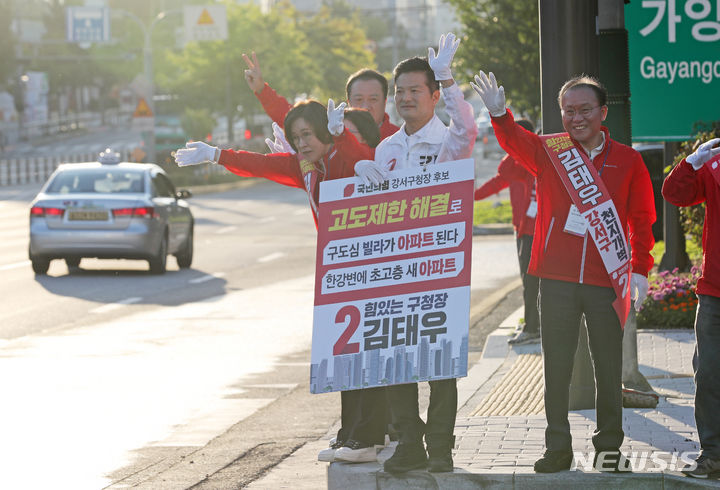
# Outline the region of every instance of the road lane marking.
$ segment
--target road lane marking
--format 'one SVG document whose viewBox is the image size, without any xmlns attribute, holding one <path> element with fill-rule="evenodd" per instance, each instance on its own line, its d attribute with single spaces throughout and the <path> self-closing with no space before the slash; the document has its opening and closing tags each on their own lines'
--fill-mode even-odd
<svg viewBox="0 0 720 490">
<path fill-rule="evenodd" d="M 299 385 L 296 383 L 279 383 L 277 384 L 263 384 L 243 385 L 242 388 L 251 388 L 272 389 L 282 389 L 291 390 L 297 387 Z"/>
<path fill-rule="evenodd" d="M 270 254 L 260 258 L 257 261 L 261 263 L 264 263 L 272 261 L 280 258 L 285 256 L 285 254 L 281 252 L 276 252 L 271 254 Z"/>
<path fill-rule="evenodd" d="M 292 214 L 296 216 L 303 215 L 308 213 L 307 209 L 303 208 L 297 210 Z"/>
<path fill-rule="evenodd" d="M 268 223 L 276 220 L 276 217 L 274 216 L 268 216 L 258 220 L 258 223 Z"/>
<path fill-rule="evenodd" d="M 94 309 L 90 310 L 89 313 L 105 313 L 122 307 L 123 306 L 140 302 L 144 298 L 138 297 L 125 298 L 126 299 L 104 305 Z"/>
<path fill-rule="evenodd" d="M 21 262 L 9 264 L 4 265 L 0 266 L 0 271 L 9 270 L 26 266 L 31 265 L 31 261 L 30 260 L 26 260 Z"/>
<path fill-rule="evenodd" d="M 229 225 L 231 226 L 227 226 L 216 231 L 216 234 L 224 234 L 235 230 L 236 228 L 237 230 L 237 226 L 233 225 Z"/>
<path fill-rule="evenodd" d="M 209 281 L 213 279 L 225 277 L 226 273 L 220 272 L 217 273 L 209 274 L 196 278 L 192 279 L 188 281 L 190 284 L 197 284 Z"/>
</svg>

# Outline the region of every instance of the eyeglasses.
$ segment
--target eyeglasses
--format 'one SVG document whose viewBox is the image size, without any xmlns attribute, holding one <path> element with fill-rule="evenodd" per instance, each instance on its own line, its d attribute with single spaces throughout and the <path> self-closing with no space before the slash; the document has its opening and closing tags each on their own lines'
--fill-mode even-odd
<svg viewBox="0 0 720 490">
<path fill-rule="evenodd" d="M 573 109 L 564 110 L 563 108 L 561 111 L 563 117 L 571 118 L 575 117 L 576 114 L 580 114 L 583 118 L 589 117 L 594 111 L 596 109 L 603 106 L 596 106 L 591 108 L 584 108 L 577 111 Z"/>
</svg>

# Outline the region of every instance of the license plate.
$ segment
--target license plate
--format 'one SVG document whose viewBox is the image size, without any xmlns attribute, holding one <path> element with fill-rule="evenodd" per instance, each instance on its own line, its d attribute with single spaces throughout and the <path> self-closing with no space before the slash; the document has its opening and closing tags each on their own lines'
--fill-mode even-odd
<svg viewBox="0 0 720 490">
<path fill-rule="evenodd" d="M 108 221 L 108 211 L 69 211 L 69 220 L 74 221 Z"/>
</svg>

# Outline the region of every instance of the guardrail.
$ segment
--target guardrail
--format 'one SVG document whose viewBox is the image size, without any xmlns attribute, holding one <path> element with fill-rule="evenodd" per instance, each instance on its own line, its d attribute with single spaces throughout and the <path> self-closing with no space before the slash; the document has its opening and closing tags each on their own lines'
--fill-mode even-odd
<svg viewBox="0 0 720 490">
<path fill-rule="evenodd" d="M 8 186 L 33 183 L 43 183 L 61 163 L 71 163 L 96 161 L 98 156 L 96 152 L 56 157 L 26 157 L 3 160 L 0 160 L 0 186 Z M 129 157 L 128 152 L 121 152 L 121 157 L 122 161 L 128 161 Z"/>
</svg>

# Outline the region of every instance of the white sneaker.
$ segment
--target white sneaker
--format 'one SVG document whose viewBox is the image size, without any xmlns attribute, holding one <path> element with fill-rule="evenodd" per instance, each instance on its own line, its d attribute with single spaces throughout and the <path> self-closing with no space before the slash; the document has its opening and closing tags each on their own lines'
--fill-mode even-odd
<svg viewBox="0 0 720 490">
<path fill-rule="evenodd" d="M 338 443 L 334 437 L 330 442 L 330 446 L 328 448 L 321 450 L 318 454 L 318 461 L 325 462 L 332 462 L 336 459 L 335 455 L 338 450 L 342 447 L 342 443 Z"/>
<path fill-rule="evenodd" d="M 358 441 L 350 440 L 345 445 L 336 451 L 334 457 L 336 461 L 353 462 L 351 463 L 370 462 L 377 461 L 377 453 L 375 445 L 368 446 L 365 444 Z"/>
</svg>

